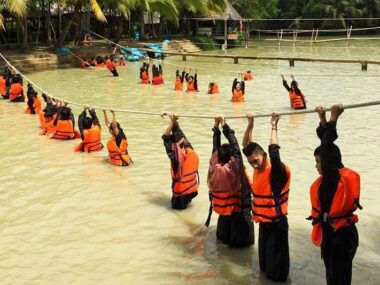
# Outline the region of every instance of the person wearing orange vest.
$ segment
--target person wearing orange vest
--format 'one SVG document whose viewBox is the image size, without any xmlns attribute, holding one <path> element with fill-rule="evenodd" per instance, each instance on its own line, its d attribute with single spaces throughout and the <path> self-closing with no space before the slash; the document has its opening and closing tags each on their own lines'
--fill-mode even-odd
<svg viewBox="0 0 380 285">
<path fill-rule="evenodd" d="M 175 89 L 173 90 L 179 91 L 183 91 L 183 84 L 185 77 L 186 71 L 186 67 L 184 67 L 184 70 L 183 70 L 181 75 L 177 66 L 176 74 Z"/>
<path fill-rule="evenodd" d="M 107 57 L 109 56 L 105 56 L 105 63 L 107 68 L 115 77 L 119 76 L 119 75 L 116 69 L 116 65 L 115 67 L 113 56 Z"/>
<path fill-rule="evenodd" d="M 152 85 L 159 85 L 164 83 L 162 75 L 163 73 L 161 62 L 157 62 L 157 61 L 153 64 L 152 69 Z"/>
<path fill-rule="evenodd" d="M 140 69 L 140 75 L 141 83 L 144 84 L 150 84 L 149 75 L 149 58 L 145 58 L 147 59 L 144 59 L 143 65 Z"/>
<path fill-rule="evenodd" d="M 12 80 L 9 92 L 9 98 L 10 102 L 24 102 L 25 100 L 25 98 L 22 84 L 20 81 L 20 77 L 15 74 L 15 75 L 12 76 Z"/>
<path fill-rule="evenodd" d="M 38 94 L 34 89 L 31 83 L 28 83 L 27 98 L 28 98 L 27 103 L 27 107 L 25 111 L 26 114 L 38 114 L 41 109 L 41 101 L 38 96 Z"/>
<path fill-rule="evenodd" d="M 288 277 L 290 264 L 289 255 L 287 209 L 291 174 L 289 168 L 281 161 L 278 142 L 277 129 L 277 125 L 279 118 L 278 114 L 272 113 L 271 123 L 272 129 L 269 148 L 269 159 L 266 153 L 260 145 L 252 141 L 252 133 L 254 125 L 254 119 L 252 114 L 247 113 L 248 125 L 243 139 L 244 153 L 248 161 L 254 170 L 253 177 L 253 196 L 252 207 L 253 220 L 259 223 L 259 258 L 260 270 L 265 272 L 266 277 L 272 281 L 281 282 L 286 282 Z"/>
<path fill-rule="evenodd" d="M 250 70 L 248 70 L 244 75 L 243 80 L 244 78 L 244 82 L 245 81 L 253 80 L 253 76 Z"/>
<path fill-rule="evenodd" d="M 199 92 L 198 88 L 197 75 L 197 69 L 195 69 L 195 71 L 194 76 L 190 75 L 189 75 L 191 71 L 191 67 L 189 70 L 189 73 L 186 73 L 185 77 L 187 84 L 187 88 L 186 92 Z"/>
<path fill-rule="evenodd" d="M 171 163 L 172 187 L 172 198 L 171 200 L 172 208 L 180 210 L 186 209 L 188 205 L 198 194 L 199 180 L 198 175 L 199 161 L 199 157 L 186 137 L 180 128 L 177 121 L 179 117 L 173 114 L 169 116 L 170 120 L 169 124 L 162 137 L 166 151 Z"/>
<path fill-rule="evenodd" d="M 208 91 L 207 94 L 215 94 L 219 93 L 219 88 L 218 83 L 214 82 L 210 82 L 208 87 Z"/>
<path fill-rule="evenodd" d="M 232 85 L 232 96 L 231 101 L 234 102 L 244 102 L 245 86 L 245 84 L 243 80 L 239 82 L 237 78 L 235 78 Z"/>
<path fill-rule="evenodd" d="M 101 129 L 100 124 L 94 109 L 90 110 L 88 106 L 85 106 L 83 112 L 79 116 L 78 120 L 78 124 L 82 141 L 75 149 L 76 152 L 82 151 L 83 152 L 94 152 L 99 151 L 104 148 L 101 142 Z M 89 112 L 91 117 L 87 117 L 87 109 Z"/>
<path fill-rule="evenodd" d="M 299 90 L 298 84 L 295 80 L 293 75 L 291 75 L 292 81 L 290 87 L 289 86 L 283 75 L 281 75 L 283 81 L 283 85 L 285 88 L 289 93 L 290 104 L 292 109 L 306 109 L 306 100 L 304 95 L 300 89 Z"/>
<path fill-rule="evenodd" d="M 119 58 L 119 66 L 125 66 L 126 64 L 126 62 L 123 56 L 121 55 Z"/>
<path fill-rule="evenodd" d="M 91 66 L 87 59 L 86 59 L 82 61 L 81 64 L 81 68 L 83 68 L 83 69 L 88 67 L 92 67 Z"/>
<path fill-rule="evenodd" d="M 56 129 L 55 124 L 54 126 L 55 115 L 52 110 L 47 110 L 49 111 L 44 112 L 44 117 L 43 124 L 41 127 L 40 135 L 47 135 L 54 134 Z"/>
<path fill-rule="evenodd" d="M 6 75 L 4 74 L 5 75 L 0 75 L 0 95 L 5 99 L 6 99 L 5 97 L 7 92 L 6 79 Z"/>
<path fill-rule="evenodd" d="M 65 140 L 69 140 L 79 138 L 79 133 L 75 128 L 75 119 L 71 110 L 71 108 L 67 107 L 67 102 L 64 103 L 60 101 L 59 101 L 57 102 L 56 103 L 57 109 L 57 113 L 56 117 L 54 121 L 55 131 L 52 137 L 54 139 Z"/>
<path fill-rule="evenodd" d="M 213 209 L 219 215 L 216 233 L 217 238 L 230 247 L 246 247 L 254 244 L 254 230 L 251 213 L 251 184 L 246 174 L 242 156 L 238 142 L 232 129 L 227 125 L 223 116 L 215 117 L 213 141 L 213 148 L 207 180 L 209 191 L 210 204 L 209 215 L 205 225 L 208 227 Z M 229 142 L 221 145 L 221 132 L 218 125 L 222 126 L 223 133 Z"/>
<path fill-rule="evenodd" d="M 331 117 L 327 123 L 324 107 L 318 106 L 314 109 L 318 112 L 320 123 L 317 129 L 317 135 L 321 141 L 320 146 L 315 149 L 314 154 L 316 162 L 316 167 L 320 175 L 312 184 L 310 190 L 310 196 L 312 209 L 311 216 L 307 219 L 312 220 L 313 229 L 311 237 L 313 244 L 321 248 L 321 255 L 325 264 L 327 285 L 333 285 L 338 284 L 347 285 L 351 284 L 352 272 L 352 262 L 358 246 L 359 237 L 355 223 L 358 222 L 358 216 L 354 213 L 357 208 L 362 209 L 359 203 L 360 195 L 360 175 L 355 171 L 344 166 L 342 163 L 341 153 L 338 146 L 333 143 L 338 137 L 336 126 L 339 117 L 344 110 L 342 105 L 334 105 L 331 109 Z"/>
<path fill-rule="evenodd" d="M 103 110 L 106 125 L 108 126 L 110 133 L 112 137 L 107 144 L 107 148 L 109 153 L 108 158 L 109 163 L 118 166 L 128 166 L 133 162 L 128 152 L 128 142 L 123 130 L 120 125 L 116 120 L 115 112 L 112 109 L 111 111 L 113 118 L 111 123 L 109 122 L 106 110 Z"/>
</svg>

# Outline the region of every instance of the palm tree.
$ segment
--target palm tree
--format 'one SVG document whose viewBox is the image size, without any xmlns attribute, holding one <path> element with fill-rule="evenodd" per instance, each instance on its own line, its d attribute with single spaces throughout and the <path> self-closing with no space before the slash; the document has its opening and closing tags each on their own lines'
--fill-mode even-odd
<svg viewBox="0 0 380 285">
<path fill-rule="evenodd" d="M 380 2 L 377 0 L 363 0 L 359 1 L 362 2 L 357 6 L 360 6 L 363 17 L 370 18 L 375 18 L 380 17 Z M 378 20 L 368 19 L 367 18 L 366 22 L 368 26 L 372 26 L 376 25 L 379 21 Z"/>
</svg>

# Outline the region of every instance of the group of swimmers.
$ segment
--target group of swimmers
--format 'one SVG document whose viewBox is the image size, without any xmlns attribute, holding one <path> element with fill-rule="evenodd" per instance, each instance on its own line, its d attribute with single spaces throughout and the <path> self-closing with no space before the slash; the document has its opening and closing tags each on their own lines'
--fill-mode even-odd
<svg viewBox="0 0 380 285">
<path fill-rule="evenodd" d="M 288 278 L 290 265 L 288 235 L 288 208 L 291 173 L 289 166 L 281 161 L 277 133 L 279 116 L 273 112 L 271 120 L 271 132 L 269 149 L 269 156 L 259 144 L 253 141 L 254 115 L 247 113 L 248 124 L 243 139 L 243 152 L 253 169 L 252 178 L 247 174 L 240 148 L 234 132 L 221 114 L 215 117 L 213 129 L 213 143 L 207 179 L 210 203 L 209 215 L 205 225 L 209 225 L 212 212 L 216 212 L 219 216 L 217 224 L 216 235 L 217 239 L 232 248 L 248 247 L 254 243 L 254 222 L 259 223 L 259 250 L 258 255 L 260 270 L 264 272 L 268 279 L 278 282 L 285 282 Z M 320 176 L 310 186 L 311 215 L 308 219 L 312 221 L 313 227 L 311 237 L 313 244 L 321 248 L 321 254 L 326 270 L 327 285 L 351 284 L 352 263 L 358 244 L 358 233 L 355 225 L 359 217 L 353 212 L 358 208 L 362 209 L 359 203 L 360 193 L 360 175 L 355 171 L 343 166 L 339 147 L 333 143 L 337 138 L 336 124 L 343 111 L 342 105 L 334 105 L 331 109 L 331 118 L 327 121 L 325 111 L 321 106 L 315 108 L 320 120 L 317 133 L 321 143 L 315 150 L 316 167 Z M 199 158 L 194 147 L 181 129 L 178 122 L 179 116 L 173 113 L 162 137 L 166 152 L 170 160 L 172 180 L 172 196 L 171 200 L 172 208 L 180 210 L 186 209 L 190 202 L 197 196 L 200 183 L 198 175 Z M 221 132 L 229 143 L 221 144 Z"/>
<path fill-rule="evenodd" d="M 287 210 L 291 177 L 290 168 L 281 161 L 277 133 L 279 116 L 273 112 L 271 120 L 271 132 L 269 149 L 269 156 L 259 144 L 253 141 L 254 114 L 247 114 L 248 123 L 243 139 L 243 152 L 253 169 L 252 179 L 246 172 L 241 151 L 235 134 L 222 115 L 215 116 L 213 130 L 213 143 L 207 179 L 207 185 L 209 189 L 210 209 L 206 223 L 208 227 L 213 211 L 219 215 L 216 233 L 217 238 L 230 247 L 246 247 L 254 244 L 254 222 L 259 223 L 259 266 L 268 279 L 275 281 L 286 281 L 289 273 L 290 260 L 289 255 Z M 316 132 L 322 143 L 315 150 L 316 167 L 320 175 L 311 186 L 310 195 L 312 210 L 309 218 L 312 222 L 312 242 L 321 248 L 321 253 L 325 264 L 327 284 L 351 284 L 352 262 L 358 246 L 358 233 L 355 225 L 359 217 L 353 212 L 360 207 L 360 178 L 359 174 L 343 165 L 340 150 L 333 142 L 338 138 L 336 127 L 337 122 L 344 109 L 340 104 L 331 107 L 331 118 L 327 121 L 324 108 L 319 106 L 315 108 L 319 116 L 320 122 Z M 40 134 L 58 140 L 82 139 L 74 150 L 78 152 L 96 152 L 104 148 L 101 142 L 101 126 L 95 110 L 85 106 L 78 118 L 79 131 L 75 129 L 75 118 L 67 103 L 41 94 L 46 105 L 42 110 L 42 103 L 32 85 L 28 82 L 26 114 L 38 114 L 41 129 Z M 172 209 L 184 210 L 198 194 L 199 182 L 199 158 L 194 148 L 179 126 L 177 114 L 169 115 L 170 121 L 162 137 L 165 149 L 170 160 L 172 180 L 171 185 L 172 196 L 171 201 Z M 110 132 L 111 137 L 107 143 L 109 163 L 118 166 L 129 166 L 133 161 L 128 152 L 128 141 L 120 125 L 116 120 L 115 112 L 111 111 L 112 121 L 108 118 L 106 110 L 103 110 L 106 125 Z M 7 65 L 0 83 L 0 92 L 3 98 L 15 102 L 25 102 L 21 75 Z M 283 84 L 289 92 L 302 94 L 293 78 L 290 88 L 284 79 Z M 184 70 L 179 79 L 185 79 L 189 83 L 191 79 L 196 89 L 196 69 L 193 77 Z M 244 90 L 244 83 L 235 79 L 233 86 L 236 90 Z M 221 136 L 222 131 L 228 143 L 221 144 Z M 161 63 L 157 61 L 158 72 L 162 75 Z"/>
</svg>

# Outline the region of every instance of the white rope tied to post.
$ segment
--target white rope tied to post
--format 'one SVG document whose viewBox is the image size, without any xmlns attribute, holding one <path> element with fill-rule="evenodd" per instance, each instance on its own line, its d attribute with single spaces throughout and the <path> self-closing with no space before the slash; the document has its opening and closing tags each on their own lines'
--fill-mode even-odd
<svg viewBox="0 0 380 285">
<path fill-rule="evenodd" d="M 18 70 L 0 53 L 1 58 L 20 75 L 29 82 L 35 87 L 42 92 L 47 95 L 51 98 L 61 101 L 68 104 L 82 107 L 87 106 L 92 109 L 113 111 L 121 113 L 126 113 L 143 115 L 160 116 L 168 116 L 168 114 L 164 113 L 133 110 L 119 109 L 105 107 L 101 107 L 92 105 L 87 105 L 75 102 L 70 101 L 57 97 L 53 96 L 46 91 L 41 87 L 27 77 Z M 365 107 L 369 106 L 380 105 L 380 101 L 370 101 L 372 102 L 357 103 L 355 104 L 343 105 L 343 109 L 349 109 Z M 297 111 L 279 112 L 278 115 L 283 116 L 303 114 L 313 113 L 317 111 L 314 110 L 299 110 Z M 206 115 L 180 114 L 180 117 L 189 118 L 212 119 L 216 116 Z M 224 117 L 227 119 L 239 119 L 246 118 L 246 115 L 234 116 L 228 116 L 228 115 Z M 262 114 L 254 115 L 254 118 L 272 117 L 272 112 L 267 114 Z M 325 111 L 330 111 L 332 108 L 324 108 Z"/>
</svg>

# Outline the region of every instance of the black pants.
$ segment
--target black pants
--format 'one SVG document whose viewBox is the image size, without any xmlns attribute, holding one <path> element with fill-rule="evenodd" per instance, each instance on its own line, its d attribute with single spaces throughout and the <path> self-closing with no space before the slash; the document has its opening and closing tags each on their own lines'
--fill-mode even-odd
<svg viewBox="0 0 380 285">
<path fill-rule="evenodd" d="M 192 199 L 198 195 L 198 192 L 194 192 L 192 193 L 187 195 L 176 197 L 173 195 L 171 200 L 172 208 L 175 209 L 181 210 L 186 209 L 188 204 L 192 201 Z"/>
<path fill-rule="evenodd" d="M 110 72 L 112 72 L 113 76 L 119 76 L 119 75 L 116 69 L 114 69 Z"/>
<path fill-rule="evenodd" d="M 359 239 L 357 230 L 355 225 L 351 225 L 351 226 L 340 229 L 327 238 L 325 247 L 322 250 L 322 255 L 326 269 L 326 273 L 327 285 L 347 285 L 351 284 L 352 272 L 352 261 L 355 255 L 358 244 Z"/>
<path fill-rule="evenodd" d="M 265 272 L 267 278 L 273 281 L 282 282 L 286 282 L 288 277 L 290 263 L 289 256 L 288 233 L 288 226 L 287 219 L 285 216 L 282 221 L 269 223 L 259 223 L 259 258 L 260 270 Z"/>
<path fill-rule="evenodd" d="M 228 216 L 224 216 L 220 215 L 218 219 L 216 234 L 217 238 L 223 242 L 231 247 L 236 248 L 240 248 L 249 246 L 254 244 L 254 228 L 250 212 L 245 213 L 234 213 Z"/>
<path fill-rule="evenodd" d="M 18 98 L 12 101 L 9 101 L 13 103 L 18 102 L 25 102 L 25 98 L 23 97 L 18 97 Z"/>
</svg>

